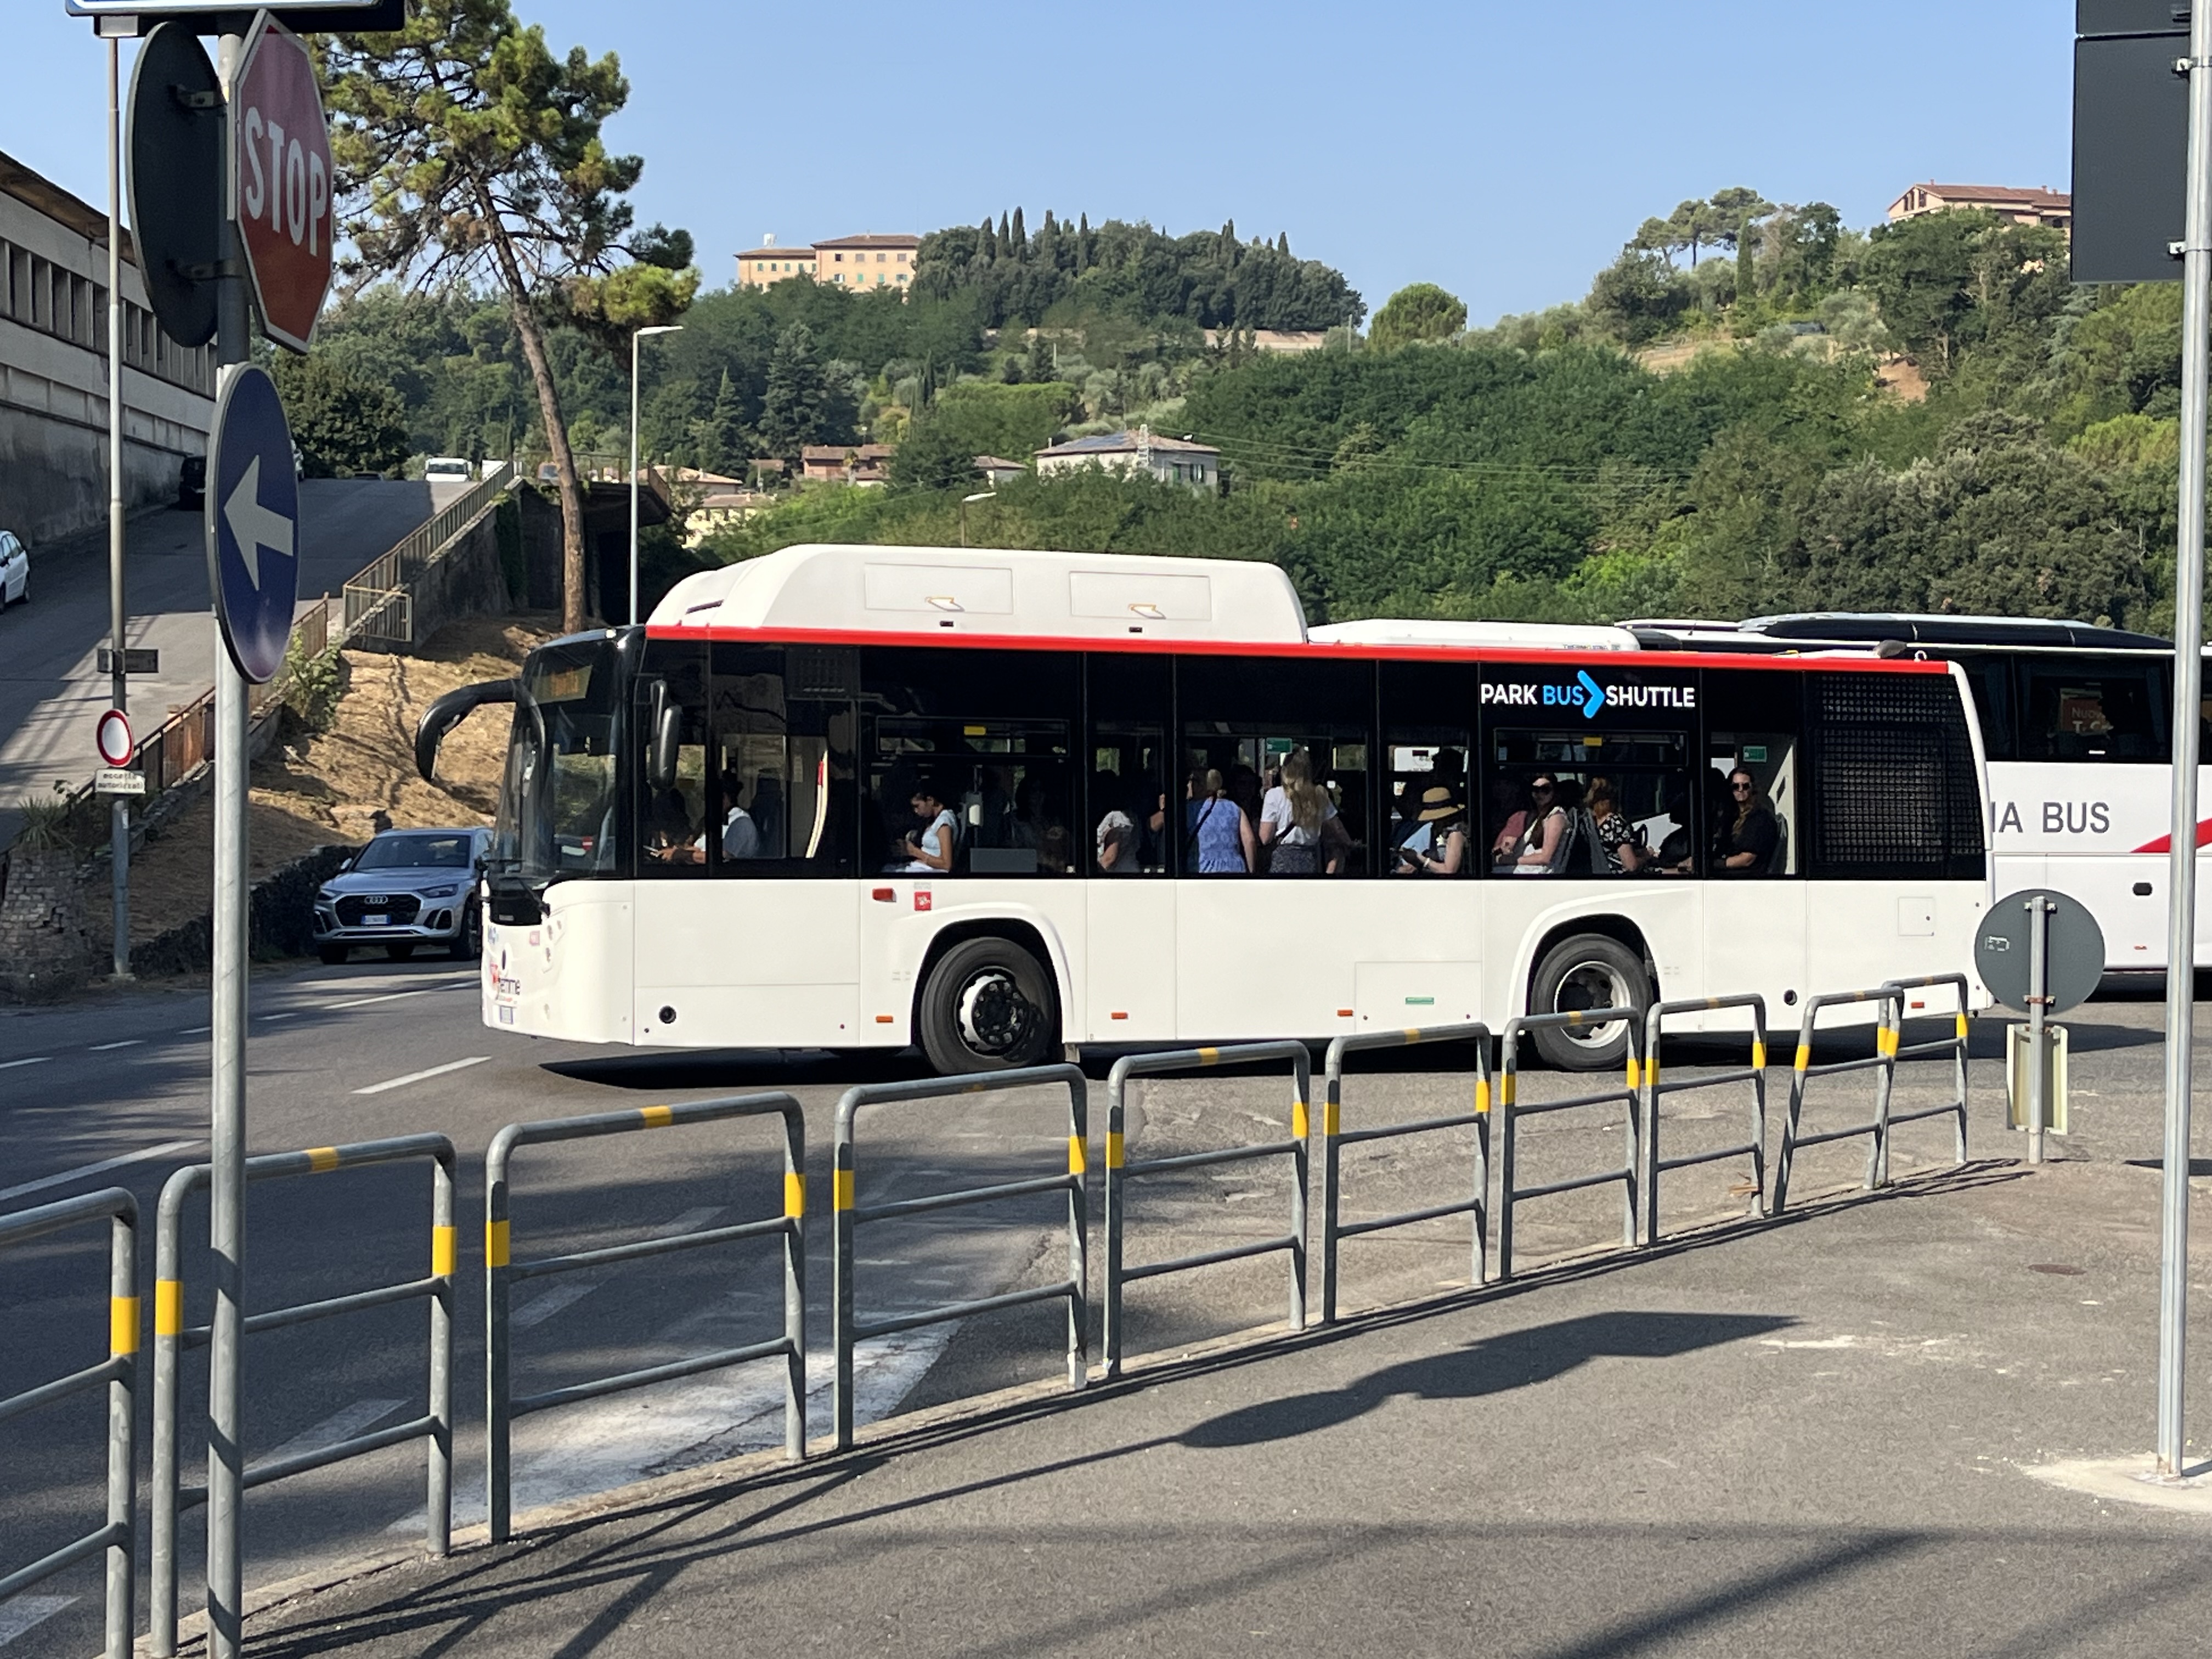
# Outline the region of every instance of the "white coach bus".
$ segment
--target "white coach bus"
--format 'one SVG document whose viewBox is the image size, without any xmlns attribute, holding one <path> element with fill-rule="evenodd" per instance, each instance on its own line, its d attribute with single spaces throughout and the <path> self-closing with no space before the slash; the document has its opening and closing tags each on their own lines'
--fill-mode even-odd
<svg viewBox="0 0 2212 1659">
<path fill-rule="evenodd" d="M 1970 681 L 1987 763 L 1995 890 L 2046 887 L 2074 896 L 2094 914 L 2106 940 L 2108 971 L 2163 972 L 2166 963 L 2171 801 L 2172 643 L 2152 636 L 2060 620 L 1820 612 L 1759 618 L 1740 623 L 1638 621 L 1623 625 L 1648 648 L 1743 653 L 1850 650 L 1957 662 Z M 2197 960 L 2212 959 L 2212 916 L 2200 907 Z M 2197 826 L 2199 849 L 2212 839 L 2212 821 Z"/>
<path fill-rule="evenodd" d="M 566 638 L 534 650 L 519 679 L 454 693 L 425 717 L 417 763 L 428 776 L 442 733 L 479 702 L 517 703 L 488 888 L 483 1018 L 505 1031 L 635 1047 L 921 1048 L 946 1073 L 1032 1063 L 1069 1045 L 1297 1037 L 1757 991 L 1780 1027 L 1809 994 L 1970 968 L 1972 928 L 1990 902 L 1978 739 L 1961 673 L 1930 661 L 1651 653 L 1617 629 L 1570 635 L 1371 623 L 1310 634 L 1289 580 L 1271 565 L 1156 557 L 804 545 L 684 580 L 643 627 Z M 1544 1037 L 1548 1058 L 1578 1068 L 1614 1064 L 1628 1041 L 1620 1024 Z"/>
</svg>

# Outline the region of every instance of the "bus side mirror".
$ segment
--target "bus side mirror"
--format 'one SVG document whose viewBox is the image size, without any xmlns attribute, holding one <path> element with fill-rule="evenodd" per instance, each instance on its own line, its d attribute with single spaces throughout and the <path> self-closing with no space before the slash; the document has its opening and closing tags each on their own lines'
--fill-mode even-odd
<svg viewBox="0 0 2212 1659">
<path fill-rule="evenodd" d="M 434 782 L 437 758 L 444 737 L 474 709 L 487 703 L 513 703 L 518 702 L 520 683 L 517 678 L 467 685 L 439 698 L 427 710 L 418 727 L 415 743 L 415 757 L 419 775 L 427 782 Z"/>
<path fill-rule="evenodd" d="M 669 701 L 665 682 L 657 680 L 650 685 L 648 731 L 650 735 L 647 764 L 647 781 L 650 788 L 657 792 L 674 788 L 678 775 L 682 723 L 682 708 Z"/>
</svg>

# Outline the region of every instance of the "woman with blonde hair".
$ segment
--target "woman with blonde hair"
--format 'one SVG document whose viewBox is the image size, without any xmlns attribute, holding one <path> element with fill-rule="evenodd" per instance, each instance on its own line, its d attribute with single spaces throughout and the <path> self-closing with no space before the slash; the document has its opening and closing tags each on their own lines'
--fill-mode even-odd
<svg viewBox="0 0 2212 1659">
<path fill-rule="evenodd" d="M 1268 870 L 1277 874 L 1310 874 L 1320 872 L 1323 866 L 1322 830 L 1337 810 L 1315 777 L 1310 753 L 1301 748 L 1285 757 L 1279 769 L 1280 782 L 1267 793 L 1260 814 L 1259 834 L 1261 843 L 1273 850 Z"/>
</svg>

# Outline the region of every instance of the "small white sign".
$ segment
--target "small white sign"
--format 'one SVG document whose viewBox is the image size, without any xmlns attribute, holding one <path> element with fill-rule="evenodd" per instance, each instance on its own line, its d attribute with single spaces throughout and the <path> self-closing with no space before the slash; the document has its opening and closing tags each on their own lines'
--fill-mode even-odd
<svg viewBox="0 0 2212 1659">
<path fill-rule="evenodd" d="M 95 793 L 102 797 L 143 797 L 146 793 L 146 779 L 142 772 L 118 768 L 102 769 L 95 776 Z"/>
</svg>

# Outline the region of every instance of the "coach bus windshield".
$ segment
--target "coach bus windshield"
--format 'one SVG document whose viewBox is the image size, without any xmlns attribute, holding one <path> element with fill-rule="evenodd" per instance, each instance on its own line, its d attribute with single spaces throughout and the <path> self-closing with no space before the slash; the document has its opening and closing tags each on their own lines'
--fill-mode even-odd
<svg viewBox="0 0 2212 1659">
<path fill-rule="evenodd" d="M 615 641 L 560 643 L 533 653 L 523 674 L 499 809 L 494 859 L 533 884 L 574 876 L 612 873 L 618 869 L 620 812 L 616 757 L 619 742 L 621 661 Z"/>
</svg>

